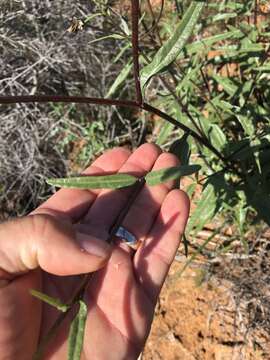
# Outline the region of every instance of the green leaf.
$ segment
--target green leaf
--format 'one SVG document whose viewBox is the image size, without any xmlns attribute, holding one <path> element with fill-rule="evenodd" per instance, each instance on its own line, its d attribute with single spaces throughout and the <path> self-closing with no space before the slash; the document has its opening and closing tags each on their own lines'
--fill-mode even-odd
<svg viewBox="0 0 270 360">
<path fill-rule="evenodd" d="M 160 146 L 163 145 L 171 134 L 174 127 L 175 126 L 166 121 L 162 121 L 162 127 L 160 132 L 157 138 L 156 143 L 156 144 Z"/>
<path fill-rule="evenodd" d="M 214 35 L 194 42 L 185 46 L 187 51 L 191 56 L 192 53 L 200 51 L 205 49 L 206 50 L 215 43 L 223 41 L 229 39 L 236 39 L 244 35 L 243 34 L 240 30 L 232 30 L 234 31 L 229 31 L 219 34 Z"/>
<path fill-rule="evenodd" d="M 210 130 L 209 131 L 209 135 L 211 142 L 214 146 L 216 148 L 219 150 L 222 150 L 226 144 L 227 143 L 225 134 L 217 124 L 211 124 Z"/>
<path fill-rule="evenodd" d="M 133 66 L 133 64 L 129 62 L 123 68 L 111 86 L 107 93 L 105 97 L 108 98 L 113 95 L 123 82 L 125 81 L 129 74 Z"/>
<path fill-rule="evenodd" d="M 212 17 L 211 21 L 212 23 L 218 21 L 224 20 L 228 20 L 228 19 L 237 17 L 237 13 L 224 13 L 222 14 L 218 14 Z"/>
<path fill-rule="evenodd" d="M 131 34 L 127 21 L 125 20 L 123 16 L 120 16 L 120 26 L 123 31 L 126 34 L 124 35 L 130 36 Z"/>
<path fill-rule="evenodd" d="M 62 303 L 59 299 L 48 296 L 48 295 L 36 290 L 32 289 L 31 288 L 30 292 L 33 296 L 46 303 L 54 307 L 63 312 L 65 312 L 68 310 L 69 306 L 65 304 Z"/>
<path fill-rule="evenodd" d="M 89 22 L 95 18 L 99 16 L 102 16 L 102 13 L 100 12 L 98 13 L 97 13 L 90 15 L 85 18 L 83 22 L 84 22 L 84 24 L 88 23 Z"/>
<path fill-rule="evenodd" d="M 257 68 L 251 69 L 254 71 L 269 72 L 270 72 L 270 63 L 266 63 L 265 65 L 256 67 Z"/>
<path fill-rule="evenodd" d="M 171 146 L 169 150 L 169 152 L 170 152 L 175 155 L 179 158 L 182 165 L 188 165 L 190 156 L 191 153 L 189 144 L 187 140 L 188 140 L 189 133 L 184 133 L 184 135 L 179 139 L 174 142 Z"/>
<path fill-rule="evenodd" d="M 118 34 L 109 34 L 111 35 L 104 36 L 93 40 L 88 43 L 88 44 L 92 44 L 97 42 L 109 39 L 112 39 L 121 40 L 126 38 L 122 35 Z"/>
<path fill-rule="evenodd" d="M 191 35 L 195 25 L 199 18 L 201 12 L 204 6 L 203 2 L 192 1 L 182 20 L 176 29 L 173 35 L 158 51 L 155 55 L 151 63 L 144 67 L 141 72 L 141 84 L 142 88 L 144 88 L 152 76 L 153 76 L 160 72 L 174 61 L 182 50 Z"/>
<path fill-rule="evenodd" d="M 70 329 L 68 341 L 68 360 L 80 360 L 83 346 L 83 341 L 84 337 L 85 327 L 87 316 L 87 306 L 81 299 L 79 302 L 80 307 L 78 312 L 71 324 Z"/>
<path fill-rule="evenodd" d="M 94 189 L 101 189 L 106 188 L 111 189 L 115 189 L 129 186 L 133 184 L 137 181 L 137 178 L 131 175 L 126 174 L 122 174 L 117 174 L 110 175 L 90 176 L 84 176 L 68 178 L 48 179 L 47 182 L 48 184 L 60 187 L 69 188 Z"/>
<path fill-rule="evenodd" d="M 251 117 L 247 116 L 249 115 L 236 114 L 236 117 L 240 123 L 244 130 L 246 135 L 251 137 L 252 136 L 255 134 L 255 130 Z"/>
<path fill-rule="evenodd" d="M 194 237 L 204 226 L 209 220 L 211 220 L 217 211 L 217 201 L 215 193 L 215 190 L 213 185 L 209 183 L 203 191 L 201 198 L 197 204 L 196 208 L 189 220 L 187 228 L 187 233 L 189 233 L 193 230 Z"/>
<path fill-rule="evenodd" d="M 149 173 L 145 176 L 146 183 L 150 186 L 154 186 L 158 184 L 166 182 L 170 180 L 173 180 L 181 178 L 179 177 L 190 175 L 200 170 L 201 167 L 198 165 L 182 165 L 184 166 L 172 167 L 163 169 L 155 171 L 153 171 Z"/>
<path fill-rule="evenodd" d="M 226 93 L 231 96 L 234 96 L 238 89 L 238 88 L 233 82 L 233 81 L 228 78 L 219 76 L 217 75 L 212 75 L 212 77 L 217 83 L 221 85 Z"/>
</svg>

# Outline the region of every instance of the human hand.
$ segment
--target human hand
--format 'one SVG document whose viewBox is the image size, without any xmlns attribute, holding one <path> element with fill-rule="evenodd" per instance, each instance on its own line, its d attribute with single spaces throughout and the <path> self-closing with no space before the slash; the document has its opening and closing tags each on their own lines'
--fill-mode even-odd
<svg viewBox="0 0 270 360">
<path fill-rule="evenodd" d="M 184 230 L 189 212 L 189 201 L 184 192 L 173 188 L 173 181 L 152 187 L 145 186 L 128 213 L 122 225 L 143 242 L 136 253 L 122 245 L 109 246 L 103 240 L 107 239 L 110 228 L 127 199 L 129 194 L 129 189 L 113 190 L 93 190 L 61 189 L 29 216 L 0 225 L 0 359 L 30 359 L 35 351 L 39 340 L 47 333 L 59 314 L 56 309 L 40 302 L 29 294 L 29 290 L 34 288 L 65 302 L 69 299 L 81 278 L 80 274 L 96 271 L 91 279 L 86 295 L 88 310 L 82 358 L 84 360 L 107 360 L 136 359 L 142 349 L 150 330 L 156 302 L 161 288 L 179 245 L 180 237 Z M 86 170 L 85 174 L 100 174 L 104 172 L 122 172 L 135 174 L 140 176 L 151 170 L 178 165 L 178 159 L 171 154 L 163 153 L 156 145 L 144 144 L 131 155 L 127 150 L 118 148 L 109 151 L 102 155 Z M 44 359 L 67 359 L 67 341 L 70 319 L 69 315 L 49 345 Z"/>
</svg>

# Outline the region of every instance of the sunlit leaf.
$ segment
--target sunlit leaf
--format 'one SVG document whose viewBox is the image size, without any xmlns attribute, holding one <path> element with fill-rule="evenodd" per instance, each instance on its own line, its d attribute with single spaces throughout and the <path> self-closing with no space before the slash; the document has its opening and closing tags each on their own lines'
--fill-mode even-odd
<svg viewBox="0 0 270 360">
<path fill-rule="evenodd" d="M 236 39 L 244 35 L 243 34 L 240 30 L 231 30 L 233 31 L 229 31 L 211 36 L 202 39 L 194 42 L 190 44 L 186 45 L 186 49 L 189 54 L 206 49 L 209 49 L 209 47 L 218 42 L 223 41 L 229 39 Z"/>
<path fill-rule="evenodd" d="M 30 292 L 33 296 L 46 303 L 54 307 L 63 312 L 65 312 L 68 310 L 69 306 L 65 304 L 62 303 L 59 299 L 48 296 L 48 295 L 36 290 L 32 289 L 31 288 Z"/>
<path fill-rule="evenodd" d="M 221 150 L 223 149 L 227 142 L 226 137 L 224 133 L 221 129 L 217 124 L 211 124 L 210 130 L 209 131 L 209 135 L 211 143 L 214 145 L 216 149 Z"/>
<path fill-rule="evenodd" d="M 193 230 L 194 237 L 200 231 L 209 220 L 211 220 L 217 211 L 217 201 L 214 187 L 212 184 L 208 184 L 204 190 L 199 201 L 196 206 L 196 208 L 191 217 L 188 223 L 187 230 L 187 234 Z"/>
<path fill-rule="evenodd" d="M 68 360 L 80 360 L 83 346 L 84 335 L 87 316 L 87 305 L 82 301 L 80 301 L 79 304 L 80 305 L 79 310 L 77 314 L 73 320 L 71 324 L 70 329 L 68 341 Z"/>
<path fill-rule="evenodd" d="M 194 173 L 199 171 L 201 167 L 198 165 L 183 165 L 185 166 L 172 167 L 159 170 L 148 173 L 145 177 L 146 183 L 150 186 L 152 186 L 172 180 L 179 179 L 180 177 L 190 175 Z"/>
<path fill-rule="evenodd" d="M 227 95 L 234 96 L 238 88 L 234 83 L 233 81 L 228 78 L 217 75 L 212 75 L 212 77 L 217 83 L 221 85 L 225 92 L 229 94 Z"/>
<path fill-rule="evenodd" d="M 155 55 L 151 63 L 144 67 L 141 72 L 141 84 L 142 88 L 144 88 L 152 76 L 153 76 L 160 72 L 166 67 L 170 65 L 177 57 L 182 50 L 191 35 L 195 25 L 199 18 L 201 12 L 204 6 L 203 2 L 192 1 L 182 20 L 176 29 L 173 35 L 158 51 Z"/>
<path fill-rule="evenodd" d="M 137 178 L 131 175 L 126 174 L 122 174 L 117 174 L 110 175 L 90 176 L 84 176 L 67 178 L 49 179 L 47 181 L 48 184 L 60 187 L 69 188 L 94 189 L 99 189 L 103 188 L 114 189 L 130 186 L 136 182 Z"/>
<path fill-rule="evenodd" d="M 131 63 L 127 63 L 123 68 L 119 74 L 114 81 L 107 93 L 105 97 L 108 98 L 113 95 L 116 91 L 126 79 L 128 76 L 133 66 L 133 64 Z"/>
<path fill-rule="evenodd" d="M 163 121 L 162 124 L 162 126 L 156 141 L 156 144 L 160 146 L 163 145 L 171 134 L 172 131 L 174 127 L 171 123 Z"/>
<path fill-rule="evenodd" d="M 255 131 L 255 129 L 253 124 L 252 119 L 251 117 L 245 114 L 244 115 L 240 114 L 236 114 L 236 117 L 240 123 L 244 130 L 246 135 L 249 136 L 250 136 L 254 135 Z"/>
</svg>

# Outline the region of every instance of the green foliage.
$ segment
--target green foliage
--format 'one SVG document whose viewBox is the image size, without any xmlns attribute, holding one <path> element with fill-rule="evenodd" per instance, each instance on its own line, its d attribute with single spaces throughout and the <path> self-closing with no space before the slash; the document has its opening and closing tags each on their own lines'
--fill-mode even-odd
<svg viewBox="0 0 270 360">
<path fill-rule="evenodd" d="M 185 133 L 181 138 L 174 141 L 170 147 L 169 152 L 170 152 L 178 157 L 181 162 L 182 165 L 188 165 L 191 153 L 189 144 L 188 139 L 189 134 L 187 133 Z"/>
<path fill-rule="evenodd" d="M 68 310 L 69 306 L 65 304 L 62 303 L 59 299 L 53 298 L 39 291 L 32 289 L 30 291 L 31 295 L 32 295 L 42 301 L 50 305 L 63 312 L 65 312 Z"/>
<path fill-rule="evenodd" d="M 188 10 L 176 29 L 172 37 L 158 50 L 150 64 L 143 68 L 140 75 L 142 89 L 146 86 L 151 77 L 159 73 L 171 64 L 175 60 L 182 50 L 187 41 L 190 36 L 203 8 L 204 4 L 203 2 L 192 1 Z"/>
<path fill-rule="evenodd" d="M 198 171 L 199 171 L 200 167 L 199 165 L 182 165 L 184 166 L 173 167 L 165 169 L 149 172 L 145 177 L 146 182 L 149 186 L 153 186 L 170 180 L 179 179 L 180 177 L 190 175 Z"/>
<path fill-rule="evenodd" d="M 48 178 L 47 183 L 55 186 L 69 188 L 92 189 L 100 189 L 104 188 L 110 189 L 114 189 L 126 187 L 132 185 L 136 182 L 136 177 L 126 174 L 114 174 L 112 175 L 88 176 L 73 177 L 69 178 L 49 179 Z"/>
<path fill-rule="evenodd" d="M 121 85 L 126 79 L 130 72 L 133 66 L 132 62 L 128 62 L 123 68 L 111 86 L 106 95 L 106 98 L 108 98 L 114 95 L 114 94 Z"/>
<path fill-rule="evenodd" d="M 86 303 L 81 300 L 79 302 L 79 310 L 72 322 L 70 328 L 68 343 L 68 360 L 80 360 L 83 346 L 84 335 L 87 316 L 87 307 Z"/>
<path fill-rule="evenodd" d="M 105 175 L 100 175 L 84 176 L 68 178 L 48 179 L 47 182 L 52 185 L 62 187 L 69 188 L 92 189 L 100 189 L 104 188 L 111 189 L 116 189 L 125 187 L 133 185 L 137 181 L 137 177 L 127 174 L 117 173 L 119 174 Z M 195 172 L 199 171 L 200 167 L 199 165 L 183 165 L 185 166 L 172 167 L 150 172 L 145 176 L 146 183 L 150 186 L 152 186 L 172 180 L 178 179 L 183 176 L 191 175 Z"/>
<path fill-rule="evenodd" d="M 216 156 L 210 149 L 190 137 L 188 143 L 182 141 L 188 135 L 176 130 L 171 124 L 163 124 L 157 138 L 157 143 L 182 158 L 184 165 L 191 154 L 202 165 L 199 181 L 203 188 L 202 194 L 196 201 L 196 209 L 190 218 L 187 233 L 190 238 L 194 236 L 209 222 L 217 216 L 226 220 L 228 216 L 233 220 L 238 229 L 240 237 L 244 239 L 248 227 L 255 222 L 263 220 L 270 224 L 270 189 L 269 185 L 270 167 L 269 121 L 270 117 L 269 58 L 269 35 L 270 25 L 269 19 L 258 17 L 257 24 L 254 20 L 255 5 L 253 1 L 241 2 L 220 2 L 208 1 L 193 31 L 194 37 L 181 50 L 169 65 L 169 71 L 161 77 L 172 84 L 169 88 L 160 84 L 157 90 L 159 95 L 155 101 L 155 105 L 199 134 L 219 152 L 220 157 Z M 170 37 L 152 58 L 150 64 L 155 63 L 155 68 L 164 70 L 162 59 L 158 57 L 161 52 L 175 36 L 189 11 L 190 2 L 183 1 L 180 14 L 175 11 L 165 15 L 159 28 L 160 35 L 165 38 Z M 196 180 L 189 185 L 188 190 L 192 196 L 196 185 Z M 243 241 L 243 251 L 245 246 Z"/>
</svg>

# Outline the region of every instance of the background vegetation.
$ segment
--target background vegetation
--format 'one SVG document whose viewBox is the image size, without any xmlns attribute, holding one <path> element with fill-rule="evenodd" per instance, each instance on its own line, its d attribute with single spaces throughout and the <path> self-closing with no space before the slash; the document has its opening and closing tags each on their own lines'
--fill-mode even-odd
<svg viewBox="0 0 270 360">
<path fill-rule="evenodd" d="M 201 254 L 212 260 L 223 254 L 234 256 L 254 256 L 262 266 L 268 247 L 260 239 L 270 223 L 270 90 L 269 86 L 270 72 L 270 3 L 266 0 L 231 1 L 227 0 L 201 2 L 203 9 L 189 38 L 165 65 L 160 66 L 171 49 L 175 49 L 182 30 L 179 24 L 184 23 L 190 8 L 191 0 L 155 1 L 145 0 L 140 3 L 139 44 L 138 52 L 145 103 L 150 104 L 167 116 L 144 106 L 136 108 L 79 104 L 47 103 L 21 103 L 0 106 L 0 180 L 1 218 L 26 214 L 55 191 L 45 183 L 45 178 L 60 177 L 79 172 L 96 156 L 106 148 L 118 145 L 134 148 L 146 141 L 154 141 L 166 150 L 172 151 L 180 157 L 182 164 L 197 163 L 202 166 L 200 173 L 180 182 L 192 199 L 194 207 L 186 232 L 192 255 L 187 264 Z M 34 94 L 78 96 L 131 100 L 138 94 L 133 80 L 132 61 L 131 1 L 88 0 L 73 2 L 66 0 L 56 2 L 46 1 L 10 1 L 2 0 L 0 14 L 0 96 Z M 258 295 L 265 313 L 270 311 L 263 292 Z M 203 229 L 210 231 L 200 244 L 196 239 Z M 261 285 L 253 281 L 248 286 L 252 295 Z M 248 283 L 239 281 L 241 292 Z M 264 326 L 269 327 L 269 322 L 263 320 Z"/>
<path fill-rule="evenodd" d="M 54 104 L 17 104 L 13 106 L 1 106 L 0 158 L 0 174 L 2 213 L 6 216 L 26 213 L 47 197 L 51 191 L 44 183 L 44 178 L 64 175 L 79 171 L 95 156 L 106 148 L 117 144 L 134 147 L 146 140 L 155 141 L 167 151 L 176 139 L 184 135 L 180 144 L 174 144 L 173 149 L 182 157 L 182 163 L 188 161 L 190 152 L 192 161 L 200 162 L 203 167 L 199 177 L 190 181 L 187 189 L 191 197 L 202 188 L 196 210 L 189 223 L 188 233 L 195 235 L 220 212 L 225 222 L 237 224 L 237 236 L 241 238 L 244 249 L 248 251 L 245 233 L 250 224 L 256 224 L 262 220 L 270 223 L 269 172 L 269 79 L 270 75 L 269 50 L 270 25 L 269 20 L 269 3 L 265 1 L 251 1 L 239 2 L 226 0 L 218 2 L 208 1 L 188 43 L 173 62 L 150 81 L 145 92 L 145 99 L 196 132 L 215 149 L 215 153 L 173 125 L 147 113 L 114 107 Z M 80 95 L 121 99 L 134 98 L 134 86 L 132 78 L 131 23 L 131 7 L 129 1 L 82 1 L 74 3 L 67 0 L 57 3 L 32 1 L 16 2 L 4 1 L 1 10 L 0 36 L 2 44 L 0 66 L 1 95 L 42 94 Z M 173 34 L 191 1 L 142 1 L 140 26 L 139 47 L 141 69 L 151 61 L 157 51 Z M 66 31 L 77 18 L 84 23 L 83 28 L 73 32 Z"/>
</svg>

